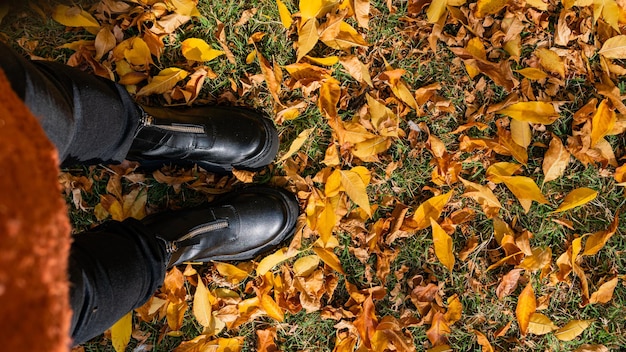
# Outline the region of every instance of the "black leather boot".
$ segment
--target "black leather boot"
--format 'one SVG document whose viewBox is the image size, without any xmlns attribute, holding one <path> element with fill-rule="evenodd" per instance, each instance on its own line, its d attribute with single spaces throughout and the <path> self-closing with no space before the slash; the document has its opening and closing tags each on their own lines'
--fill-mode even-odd
<svg viewBox="0 0 626 352">
<path fill-rule="evenodd" d="M 151 215 L 141 220 L 152 233 L 168 242 L 168 250 L 173 252 L 169 267 L 188 261 L 208 262 L 212 260 L 227 261 L 247 260 L 274 248 L 285 239 L 293 235 L 299 211 L 297 199 L 294 195 L 283 189 L 261 186 L 257 186 L 230 193 L 217 201 L 200 207 Z"/>
<path fill-rule="evenodd" d="M 142 107 L 144 113 L 130 150 L 127 159 L 141 162 L 143 166 L 158 166 L 169 163 L 180 164 L 196 164 L 207 170 L 217 172 L 230 172 L 233 168 L 249 170 L 257 170 L 271 163 L 277 154 L 279 144 L 277 132 L 273 122 L 258 111 L 238 107 L 204 106 L 187 108 L 164 108 Z"/>
</svg>

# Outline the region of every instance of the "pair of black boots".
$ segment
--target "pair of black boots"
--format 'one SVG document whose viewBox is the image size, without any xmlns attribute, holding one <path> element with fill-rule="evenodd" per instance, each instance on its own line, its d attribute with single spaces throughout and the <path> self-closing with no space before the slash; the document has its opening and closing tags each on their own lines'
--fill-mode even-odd
<svg viewBox="0 0 626 352">
<path fill-rule="evenodd" d="M 168 163 L 183 164 L 196 164 L 207 170 L 221 173 L 230 172 L 233 168 L 251 170 L 259 169 L 269 164 L 275 158 L 279 144 L 277 131 L 272 121 L 258 111 L 233 107 L 206 106 L 180 109 L 143 107 L 142 117 L 127 159 L 141 162 L 145 167 Z M 294 232 L 299 210 L 298 202 L 294 195 L 282 189 L 264 186 L 255 186 L 232 192 L 213 203 L 194 208 L 151 215 L 142 220 L 149 230 L 167 242 L 172 255 L 169 267 L 188 261 L 206 262 L 211 260 L 228 261 L 248 260 L 275 247 Z"/>
</svg>

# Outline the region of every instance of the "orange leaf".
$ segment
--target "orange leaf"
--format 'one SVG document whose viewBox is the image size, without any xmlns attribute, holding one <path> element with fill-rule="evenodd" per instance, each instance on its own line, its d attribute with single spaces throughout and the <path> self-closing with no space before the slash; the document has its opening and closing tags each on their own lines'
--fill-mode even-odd
<svg viewBox="0 0 626 352">
<path fill-rule="evenodd" d="M 433 346 L 437 346 L 446 344 L 448 340 L 448 336 L 451 332 L 449 325 L 445 319 L 444 314 L 440 312 L 436 312 L 433 316 L 431 326 L 426 333 L 429 340 Z"/>
<path fill-rule="evenodd" d="M 563 61 L 559 55 L 555 52 L 549 49 L 545 48 L 539 48 L 535 50 L 535 55 L 539 58 L 541 66 L 545 69 L 550 72 L 559 74 L 560 78 L 565 78 L 565 65 Z"/>
<path fill-rule="evenodd" d="M 590 304 L 599 303 L 608 303 L 612 299 L 614 290 L 618 283 L 618 276 L 606 282 L 599 287 L 597 291 L 592 294 L 589 301 Z"/>
<path fill-rule="evenodd" d="M 375 312 L 375 308 L 371 294 L 370 296 L 369 294 L 363 303 L 361 312 L 357 316 L 353 324 L 356 328 L 362 340 L 364 345 L 369 348 L 371 347 L 371 339 L 375 332 L 378 321 Z"/>
<path fill-rule="evenodd" d="M 497 286 L 496 290 L 496 294 L 499 299 L 502 299 L 507 296 L 514 292 L 517 287 L 520 276 L 523 270 L 521 269 L 513 269 L 503 276 L 501 281 L 499 285 Z"/>
<path fill-rule="evenodd" d="M 609 239 L 614 235 L 617 229 L 619 222 L 619 214 L 617 211 L 614 218 L 610 226 L 607 230 L 599 231 L 589 236 L 585 244 L 585 248 L 582 255 L 587 256 L 594 255 L 600 251 L 604 246 Z"/>
<path fill-rule="evenodd" d="M 477 337 L 477 342 L 482 348 L 482 352 L 494 352 L 494 350 L 492 346 L 486 336 L 477 330 L 473 330 Z"/>
<path fill-rule="evenodd" d="M 526 335 L 532 314 L 535 312 L 537 306 L 536 301 L 535 295 L 530 281 L 524 290 L 523 290 L 518 299 L 518 303 L 516 309 L 516 315 L 518 322 L 521 334 Z"/>
</svg>

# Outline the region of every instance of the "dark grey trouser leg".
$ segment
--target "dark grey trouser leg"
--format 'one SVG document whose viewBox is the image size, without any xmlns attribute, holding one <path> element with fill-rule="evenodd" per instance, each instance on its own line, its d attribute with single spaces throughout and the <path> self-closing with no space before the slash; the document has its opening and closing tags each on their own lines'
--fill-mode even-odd
<svg viewBox="0 0 626 352">
<path fill-rule="evenodd" d="M 72 337 L 77 345 L 102 333 L 128 312 L 144 304 L 163 283 L 170 255 L 166 251 L 165 241 L 147 232 L 145 226 L 136 219 L 128 219 L 122 222 L 109 221 L 88 232 L 76 235 L 71 248 L 70 265 L 70 303 L 74 311 L 72 322 Z"/>
<path fill-rule="evenodd" d="M 126 156 L 139 123 L 140 111 L 123 87 L 113 82 L 59 63 L 43 61 L 29 61 L 19 55 L 0 41 L 0 67 L 8 77 L 13 89 L 39 120 L 49 138 L 58 149 L 60 159 L 66 164 L 74 162 L 87 163 L 96 163 L 106 161 L 122 161 Z"/>
</svg>

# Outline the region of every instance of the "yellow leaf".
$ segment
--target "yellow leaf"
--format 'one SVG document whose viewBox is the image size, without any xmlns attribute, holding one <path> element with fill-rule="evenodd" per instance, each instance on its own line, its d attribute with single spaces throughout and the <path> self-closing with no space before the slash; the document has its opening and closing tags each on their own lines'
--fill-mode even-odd
<svg viewBox="0 0 626 352">
<path fill-rule="evenodd" d="M 368 46 L 368 44 L 362 36 L 350 25 L 344 21 L 340 21 L 339 30 L 338 34 L 334 37 L 330 38 L 324 37 L 320 39 L 328 46 L 335 49 L 340 50 L 348 50 L 355 46 Z"/>
<path fill-rule="evenodd" d="M 260 302 L 261 306 L 268 316 L 280 322 L 284 321 L 284 312 L 274 300 L 269 295 L 265 294 L 261 296 Z"/>
<path fill-rule="evenodd" d="M 142 88 L 137 94 L 138 96 L 154 94 L 161 94 L 165 93 L 169 91 L 181 80 L 188 76 L 188 72 L 182 69 L 176 68 L 166 68 L 160 72 L 157 76 L 153 77 L 151 82 Z"/>
<path fill-rule="evenodd" d="M 462 315 L 463 307 L 461 301 L 456 294 L 448 298 L 447 302 L 448 304 L 448 308 L 444 316 L 446 321 L 451 325 L 455 323 L 461 319 Z"/>
<path fill-rule="evenodd" d="M 619 32 L 619 27 L 618 23 L 620 11 L 620 9 L 615 0 L 593 0 L 594 18 L 594 22 L 598 20 L 601 17 L 612 27 Z"/>
<path fill-rule="evenodd" d="M 511 176 L 520 169 L 522 165 L 515 163 L 503 162 L 499 162 L 493 164 L 487 169 L 486 174 L 489 180 L 497 184 L 502 183 L 501 176 Z"/>
<path fill-rule="evenodd" d="M 332 249 L 325 248 L 313 247 L 313 251 L 319 256 L 324 263 L 336 271 L 344 275 L 346 275 L 342 267 L 340 260 L 332 250 Z"/>
<path fill-rule="evenodd" d="M 312 18 L 324 16 L 327 13 L 340 1 L 337 0 L 299 0 L 299 8 L 302 21 L 307 21 Z"/>
<path fill-rule="evenodd" d="M 528 331 L 529 326 L 531 317 L 535 311 L 537 306 L 536 302 L 536 298 L 531 283 L 529 282 L 525 289 L 521 293 L 518 299 L 518 303 L 516 309 L 516 315 L 518 322 L 520 331 L 522 335 L 526 335 Z"/>
<path fill-rule="evenodd" d="M 296 251 L 288 251 L 289 248 L 285 247 L 278 250 L 274 253 L 263 258 L 259 263 L 256 269 L 257 276 L 262 276 L 264 275 L 275 266 L 282 262 L 291 258 L 295 256 L 300 252 Z"/>
<path fill-rule="evenodd" d="M 194 295 L 193 306 L 192 310 L 195 318 L 201 325 L 205 327 L 209 327 L 214 324 L 213 320 L 212 311 L 211 301 L 209 297 L 210 294 L 202 280 L 199 274 L 198 277 L 198 284 Z"/>
<path fill-rule="evenodd" d="M 553 213 L 562 212 L 585 204 L 593 200 L 597 197 L 597 192 L 589 188 L 583 187 L 576 189 L 572 191 L 564 198 L 562 202 L 559 206 Z"/>
<path fill-rule="evenodd" d="M 123 41 L 116 46 L 113 50 L 113 56 L 117 62 L 125 59 L 129 63 L 134 66 L 139 66 L 143 71 L 149 64 L 153 63 L 150 50 L 148 46 L 144 40 L 138 37 L 134 37 Z"/>
<path fill-rule="evenodd" d="M 486 60 L 486 50 L 483 43 L 481 39 L 477 37 L 473 37 L 473 38 L 469 40 L 465 49 L 473 56 L 479 59 Z M 466 60 L 464 63 L 469 76 L 473 78 L 480 74 L 481 70 L 477 66 L 474 61 Z"/>
<path fill-rule="evenodd" d="M 465 192 L 461 195 L 464 197 L 469 197 L 473 199 L 480 204 L 487 217 L 490 218 L 497 216 L 501 207 L 501 203 L 499 201 L 488 187 L 477 184 L 466 180 L 462 178 L 460 178 L 465 187 Z"/>
<path fill-rule="evenodd" d="M 589 301 L 590 304 L 601 303 L 608 303 L 612 299 L 614 290 L 618 283 L 618 276 L 606 282 L 599 287 L 597 291 L 592 294 Z"/>
<path fill-rule="evenodd" d="M 210 61 L 219 56 L 226 53 L 223 51 L 214 49 L 209 46 L 204 40 L 197 38 L 188 38 L 182 42 L 181 46 L 182 54 L 187 60 L 203 62 Z"/>
<path fill-rule="evenodd" d="M 512 119 L 510 123 L 511 136 L 513 141 L 517 144 L 525 148 L 526 148 L 531 144 L 532 134 L 530 126 L 528 122 L 516 120 L 517 119 Z"/>
<path fill-rule="evenodd" d="M 292 156 L 292 155 L 296 153 L 309 138 L 311 134 L 315 129 L 315 127 L 312 127 L 301 132 L 291 144 L 289 149 L 279 160 L 279 162 L 281 162 Z"/>
<path fill-rule="evenodd" d="M 598 53 L 606 58 L 613 59 L 626 59 L 626 35 L 618 35 L 613 37 L 612 37 L 605 41 L 602 47 Z"/>
<path fill-rule="evenodd" d="M 286 29 L 290 28 L 293 21 L 292 16 L 290 12 L 284 3 L 280 0 L 276 0 L 277 5 L 281 22 Z"/>
<path fill-rule="evenodd" d="M 433 243 L 436 256 L 443 265 L 451 271 L 453 270 L 455 259 L 453 252 L 453 245 L 451 236 L 449 236 L 433 218 L 430 218 L 430 221 L 432 228 Z"/>
<path fill-rule="evenodd" d="M 574 339 L 580 335 L 594 320 L 572 320 L 564 326 L 555 332 L 554 335 L 558 340 L 565 341 L 570 341 Z"/>
<path fill-rule="evenodd" d="M 57 5 L 54 9 L 52 14 L 52 18 L 56 21 L 65 26 L 72 27 L 95 27 L 97 28 L 101 26 L 96 19 L 90 14 L 77 6 L 70 7 L 65 5 Z"/>
<path fill-rule="evenodd" d="M 476 17 L 481 18 L 485 17 L 486 15 L 499 13 L 498 12 L 508 4 L 509 0 L 478 0 L 476 7 L 475 12 Z"/>
<path fill-rule="evenodd" d="M 305 56 L 306 59 L 318 65 L 327 66 L 332 66 L 341 60 L 338 56 L 319 57 L 315 57 Z"/>
<path fill-rule="evenodd" d="M 130 340 L 132 332 L 132 311 L 126 314 L 111 327 L 111 335 L 112 343 L 114 348 L 117 352 L 121 352 L 125 351 L 128 344 Z"/>
<path fill-rule="evenodd" d="M 535 201 L 542 204 L 547 204 L 548 202 L 543 195 L 541 191 L 534 181 L 530 178 L 522 176 L 501 176 L 501 178 L 507 187 L 517 198 L 524 209 L 525 213 L 529 212 L 532 201 Z"/>
<path fill-rule="evenodd" d="M 298 61 L 313 49 L 319 38 L 318 29 L 318 23 L 316 18 L 309 18 L 298 30 L 298 36 L 297 61 Z"/>
<path fill-rule="evenodd" d="M 506 115 L 516 120 L 547 125 L 552 124 L 559 116 L 555 109 L 553 104 L 548 102 L 534 101 L 530 102 L 519 102 L 508 106 L 495 112 Z"/>
<path fill-rule="evenodd" d="M 425 229 L 431 225 L 431 219 L 437 220 L 440 216 L 442 212 L 445 205 L 446 205 L 453 194 L 453 191 L 449 191 L 448 193 L 433 197 L 429 199 L 425 202 L 420 205 L 416 210 L 413 216 L 413 220 L 417 222 L 417 230 Z"/>
<path fill-rule="evenodd" d="M 447 0 L 433 0 L 426 11 L 427 16 L 428 20 L 428 23 L 437 23 L 440 19 L 446 12 Z"/>
<path fill-rule="evenodd" d="M 256 49 L 254 50 L 252 50 L 246 57 L 246 64 L 251 64 L 256 58 L 257 53 Z"/>
<path fill-rule="evenodd" d="M 559 74 L 560 78 L 565 78 L 565 65 L 563 61 L 559 55 L 555 52 L 549 49 L 545 48 L 539 48 L 535 50 L 535 55 L 539 58 L 541 66 L 545 69 L 550 72 Z"/>
<path fill-rule="evenodd" d="M 324 245 L 328 244 L 332 236 L 332 232 L 338 220 L 335 213 L 335 209 L 331 201 L 328 198 L 324 200 L 324 207 L 322 211 L 319 215 L 319 220 L 318 218 L 317 223 L 316 230 L 320 233 L 320 238 Z"/>
<path fill-rule="evenodd" d="M 353 171 L 340 170 L 341 180 L 341 184 L 343 188 L 348 195 L 351 200 L 359 206 L 371 217 L 371 210 L 368 195 L 366 189 L 366 185 L 363 180 L 359 174 Z"/>
<path fill-rule="evenodd" d="M 310 255 L 297 259 L 293 266 L 293 270 L 296 275 L 305 277 L 311 274 L 319 265 L 320 257 L 316 255 Z"/>
<path fill-rule="evenodd" d="M 549 76 L 545 72 L 539 69 L 530 67 L 528 68 L 521 69 L 515 71 L 521 74 L 526 78 L 532 80 L 541 80 L 546 78 Z"/>
<path fill-rule="evenodd" d="M 247 278 L 249 276 L 249 272 L 241 269 L 236 266 L 227 263 L 215 262 L 214 264 L 219 273 L 223 276 L 230 282 L 235 285 Z"/>
<path fill-rule="evenodd" d="M 169 0 L 169 1 L 174 8 L 174 12 L 177 14 L 184 16 L 194 16 L 198 12 L 196 8 L 195 2 L 191 0 Z"/>
<path fill-rule="evenodd" d="M 522 261 L 518 266 L 518 267 L 532 272 L 537 270 L 541 270 L 550 264 L 552 256 L 552 251 L 549 247 L 545 249 L 536 248 L 532 250 L 532 255 L 525 257 Z"/>
<path fill-rule="evenodd" d="M 391 139 L 387 137 L 383 136 L 376 136 L 376 137 L 365 140 L 354 145 L 354 149 L 352 150 L 352 154 L 358 158 L 366 162 L 374 162 L 378 161 L 377 155 L 384 152 L 390 148 L 391 144 Z"/>
<path fill-rule="evenodd" d="M 544 156 L 542 168 L 544 175 L 543 183 L 545 183 L 557 179 L 562 176 L 570 160 L 571 155 L 564 146 L 559 137 L 553 136 L 548 149 Z"/>
<path fill-rule="evenodd" d="M 599 105 L 592 119 L 591 142 L 592 147 L 596 145 L 600 141 L 612 130 L 615 123 L 617 119 L 616 116 L 615 111 L 608 106 L 608 99 L 604 99 Z"/>
<path fill-rule="evenodd" d="M 530 316 L 530 321 L 528 327 L 528 333 L 536 335 L 544 335 L 558 329 L 558 327 L 546 316 L 540 313 L 533 313 L 531 317 Z"/>
</svg>

